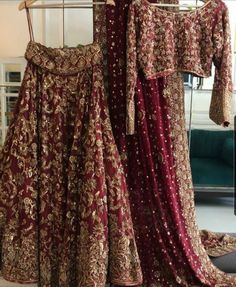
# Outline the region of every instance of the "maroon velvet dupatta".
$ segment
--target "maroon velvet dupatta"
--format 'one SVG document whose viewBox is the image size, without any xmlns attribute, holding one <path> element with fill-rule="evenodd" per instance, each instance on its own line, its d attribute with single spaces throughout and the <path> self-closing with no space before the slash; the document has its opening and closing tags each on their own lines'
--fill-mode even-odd
<svg viewBox="0 0 236 287">
<path fill-rule="evenodd" d="M 184 108 L 184 90 L 182 76 L 177 74 L 164 78 L 146 80 L 141 71 L 138 76 L 135 95 L 136 115 L 135 126 L 136 134 L 126 137 L 125 119 L 126 115 L 126 37 L 128 8 L 131 1 L 122 0 L 117 2 L 115 7 L 109 6 L 104 10 L 98 7 L 95 12 L 95 28 L 100 26 L 102 21 L 106 22 L 106 32 L 104 28 L 103 37 L 99 39 L 105 50 L 107 61 L 107 69 L 106 74 L 108 86 L 110 114 L 114 136 L 119 150 L 127 178 L 129 190 L 132 216 L 135 230 L 136 240 L 142 268 L 144 280 L 143 286 L 236 286 L 236 279 L 220 271 L 212 264 L 202 243 L 196 221 L 191 173 L 189 162 L 188 143 L 185 127 Z M 99 31 L 95 30 L 95 37 Z"/>
</svg>

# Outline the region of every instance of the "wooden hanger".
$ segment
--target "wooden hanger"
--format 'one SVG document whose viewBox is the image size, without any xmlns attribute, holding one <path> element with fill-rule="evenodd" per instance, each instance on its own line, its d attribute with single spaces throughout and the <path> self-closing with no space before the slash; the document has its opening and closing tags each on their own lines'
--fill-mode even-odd
<svg viewBox="0 0 236 287">
<path fill-rule="evenodd" d="M 18 8 L 20 11 L 27 8 L 30 9 L 37 9 L 56 8 L 73 8 L 86 7 L 83 5 L 103 5 L 108 4 L 106 5 L 111 5 L 115 6 L 115 4 L 114 0 L 108 0 L 105 2 L 94 2 L 76 1 L 68 3 L 63 3 L 46 4 L 32 5 L 38 0 L 22 0 Z"/>
<path fill-rule="evenodd" d="M 26 8 L 29 8 L 33 3 L 37 1 L 38 0 L 23 0 L 25 1 L 21 1 L 21 3 L 20 3 L 18 8 L 20 11 Z"/>
</svg>

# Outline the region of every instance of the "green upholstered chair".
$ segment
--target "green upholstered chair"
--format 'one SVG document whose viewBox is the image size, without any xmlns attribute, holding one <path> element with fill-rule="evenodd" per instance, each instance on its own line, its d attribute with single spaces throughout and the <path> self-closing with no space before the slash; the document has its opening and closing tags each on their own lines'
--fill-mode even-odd
<svg viewBox="0 0 236 287">
<path fill-rule="evenodd" d="M 234 181 L 233 183 L 234 173 L 234 135 L 232 130 L 221 131 L 217 130 L 209 130 L 191 129 L 190 150 L 190 160 L 192 172 L 193 182 L 195 189 L 199 187 L 200 188 L 217 190 L 222 190 L 222 188 L 229 191 L 233 191 Z"/>
</svg>

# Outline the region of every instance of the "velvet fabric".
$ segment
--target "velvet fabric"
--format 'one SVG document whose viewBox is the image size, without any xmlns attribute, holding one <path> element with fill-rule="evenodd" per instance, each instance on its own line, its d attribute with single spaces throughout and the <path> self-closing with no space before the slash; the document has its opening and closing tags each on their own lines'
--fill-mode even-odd
<svg viewBox="0 0 236 287">
<path fill-rule="evenodd" d="M 110 115 L 114 135 L 121 157 L 127 178 L 131 205 L 131 209 L 137 245 L 142 267 L 144 282 L 142 286 L 162 287 L 177 286 L 236 286 L 236 280 L 220 271 L 212 265 L 200 240 L 199 232 L 196 226 L 196 222 L 188 154 L 186 157 L 187 145 L 187 138 L 183 118 L 183 90 L 175 85 L 183 83 L 179 75 L 171 80 L 173 92 L 168 93 L 170 79 L 166 78 L 147 80 L 140 71 L 138 75 L 135 98 L 137 116 L 135 122 L 136 134 L 127 136 L 125 123 L 126 113 L 126 44 L 127 14 L 130 1 L 122 0 L 116 2 L 116 7 L 108 6 L 106 12 L 101 9 L 96 9 L 95 27 L 100 27 L 99 21 L 106 21 L 106 30 L 100 40 L 103 45 L 107 61 L 107 69 L 106 73 L 108 87 Z M 186 171 L 179 171 L 182 158 L 188 168 Z M 175 93 L 182 104 L 179 106 L 173 102 L 174 97 L 170 97 Z M 183 154 L 176 160 L 175 151 L 182 149 Z M 179 135 L 182 146 L 177 144 L 179 139 L 174 133 L 179 130 Z M 98 31 L 95 29 L 95 38 Z"/>
</svg>

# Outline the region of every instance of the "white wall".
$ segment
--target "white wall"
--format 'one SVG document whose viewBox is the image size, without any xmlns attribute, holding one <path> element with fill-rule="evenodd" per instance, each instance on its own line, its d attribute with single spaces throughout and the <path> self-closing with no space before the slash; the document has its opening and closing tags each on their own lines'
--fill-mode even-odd
<svg viewBox="0 0 236 287">
<path fill-rule="evenodd" d="M 65 9 L 64 14 L 64 26 L 63 23 L 63 10 L 51 10 L 47 9 L 49 10 L 45 10 L 45 15 L 46 19 L 45 23 L 45 45 L 53 47 L 63 47 L 63 28 L 64 30 L 64 44 L 70 47 L 75 46 L 79 44 L 85 45 L 93 42 L 93 16 L 92 9 Z"/>
<path fill-rule="evenodd" d="M 12 0 L 10 1 L 0 1 L 0 57 L 14 57 L 21 56 L 24 54 L 28 40 L 29 40 L 29 35 L 25 12 L 18 12 L 18 5 L 19 1 Z"/>
<path fill-rule="evenodd" d="M 25 10 L 19 12 L 18 7 L 20 0 L 12 0 L 4 1 L 0 0 L 0 57 L 16 57 L 24 55 L 27 44 L 30 41 L 27 21 Z M 63 9 L 49 9 L 45 10 L 41 9 L 36 9 L 31 11 L 35 37 L 35 41 L 39 42 L 48 46 L 55 47 L 63 47 Z M 87 44 L 93 42 L 93 18 L 92 9 L 65 9 L 64 14 L 64 28 L 65 34 L 64 43 L 68 46 L 75 46 L 79 44 Z M 37 4 L 43 3 L 52 3 L 52 0 L 46 0 L 42 1 L 37 1 Z M 56 2 L 60 2 L 60 0 L 55 0 Z"/>
</svg>

